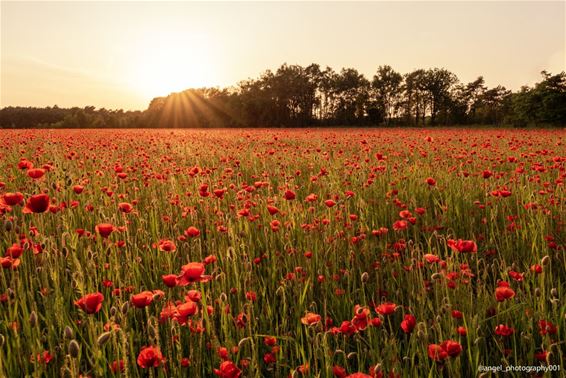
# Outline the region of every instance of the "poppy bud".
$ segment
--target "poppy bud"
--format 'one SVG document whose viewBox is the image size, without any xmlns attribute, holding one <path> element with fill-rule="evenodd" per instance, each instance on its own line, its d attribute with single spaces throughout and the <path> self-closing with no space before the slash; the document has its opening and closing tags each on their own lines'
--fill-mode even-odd
<svg viewBox="0 0 566 378">
<path fill-rule="evenodd" d="M 113 306 L 110 308 L 110 312 L 111 316 L 115 316 L 118 310 L 117 309 L 115 306 Z"/>
<path fill-rule="evenodd" d="M 68 352 L 70 356 L 74 358 L 78 357 L 80 351 L 80 347 L 77 341 L 73 339 L 73 340 L 70 341 L 68 347 Z"/>
<path fill-rule="evenodd" d="M 7 220 L 8 221 L 5 221 L 4 225 L 4 229 L 8 232 L 10 232 L 12 229 L 13 225 L 11 221 Z"/>
<path fill-rule="evenodd" d="M 367 283 L 369 279 L 369 274 L 367 272 L 363 272 L 361 276 L 361 280 L 363 283 Z"/>
<path fill-rule="evenodd" d="M 0 348 L 3 347 L 5 340 L 4 336 L 1 333 L 0 335 Z"/>
<path fill-rule="evenodd" d="M 64 337 L 68 339 L 72 339 L 74 334 L 73 330 L 68 326 L 66 326 L 64 330 Z"/>
<path fill-rule="evenodd" d="M 128 312 L 129 308 L 129 302 L 126 302 L 122 305 L 121 310 L 122 314 L 126 314 Z"/>
<path fill-rule="evenodd" d="M 540 297 L 541 293 L 539 288 L 535 288 L 535 289 L 534 293 L 536 297 Z"/>
<path fill-rule="evenodd" d="M 35 311 L 32 311 L 29 318 L 30 325 L 31 327 L 35 327 L 37 323 L 37 315 Z"/>
<path fill-rule="evenodd" d="M 357 355 L 357 353 L 356 352 L 352 352 L 347 355 L 347 359 L 352 359 L 356 357 Z"/>
<path fill-rule="evenodd" d="M 548 265 L 549 262 L 550 264 L 550 256 L 547 255 L 542 258 L 541 263 L 543 265 Z"/>
<path fill-rule="evenodd" d="M 97 344 L 98 346 L 102 346 L 109 340 L 111 336 L 111 332 L 103 332 L 97 339 Z"/>
<path fill-rule="evenodd" d="M 440 277 L 442 277 L 440 273 L 434 273 L 431 275 L 431 279 L 434 280 L 438 280 L 442 278 Z"/>
<path fill-rule="evenodd" d="M 552 288 L 551 291 L 551 296 L 555 298 L 558 298 L 558 293 L 556 288 Z"/>
</svg>

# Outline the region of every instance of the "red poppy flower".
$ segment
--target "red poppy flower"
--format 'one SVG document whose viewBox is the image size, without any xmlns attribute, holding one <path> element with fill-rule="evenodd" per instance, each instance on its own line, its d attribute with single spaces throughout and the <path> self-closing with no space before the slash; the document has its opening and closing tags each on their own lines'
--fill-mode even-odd
<svg viewBox="0 0 566 378">
<path fill-rule="evenodd" d="M 500 323 L 497 327 L 496 325 L 495 331 L 496 335 L 503 336 L 507 337 L 508 336 L 512 335 L 514 333 L 514 329 L 505 325 L 501 324 Z"/>
<path fill-rule="evenodd" d="M 125 368 L 124 364 L 124 360 L 115 360 L 111 363 L 110 368 L 111 370 L 114 374 L 123 372 Z"/>
<path fill-rule="evenodd" d="M 496 300 L 499 302 L 502 302 L 515 296 L 515 292 L 509 287 L 505 286 L 501 286 L 496 288 L 495 293 Z"/>
<path fill-rule="evenodd" d="M 180 286 L 185 286 L 191 283 L 198 282 L 206 282 L 210 280 L 211 276 L 204 275 L 205 269 L 205 264 L 198 262 L 191 262 L 181 267 L 182 272 L 177 278 L 177 284 Z"/>
<path fill-rule="evenodd" d="M 279 210 L 277 207 L 268 205 L 267 208 L 268 212 L 272 215 L 278 214 Z"/>
<path fill-rule="evenodd" d="M 304 317 L 301 318 L 301 323 L 308 326 L 319 323 L 321 319 L 321 315 L 310 312 L 307 312 Z"/>
<path fill-rule="evenodd" d="M 428 357 L 435 361 L 440 362 L 447 358 L 448 357 L 448 353 L 439 345 L 435 344 L 429 344 L 428 349 Z"/>
<path fill-rule="evenodd" d="M 312 193 L 308 195 L 305 199 L 306 202 L 313 202 L 317 200 L 318 198 L 318 196 L 316 194 Z"/>
<path fill-rule="evenodd" d="M 348 374 L 347 375 L 346 369 L 340 366 L 336 365 L 335 364 L 332 368 L 333 375 L 338 378 L 346 378 Z"/>
<path fill-rule="evenodd" d="M 541 352 L 536 352 L 534 355 L 537 360 L 541 362 L 546 362 L 548 357 L 548 352 L 546 351 L 539 351 Z"/>
<path fill-rule="evenodd" d="M 434 263 L 441 261 L 441 260 L 438 256 L 431 254 L 425 254 L 424 257 L 427 262 L 431 264 Z"/>
<path fill-rule="evenodd" d="M 137 308 L 141 308 L 145 307 L 149 305 L 153 302 L 154 296 L 153 292 L 149 291 L 144 291 L 138 294 L 132 295 L 131 299 L 131 303 Z"/>
<path fill-rule="evenodd" d="M 375 309 L 375 311 L 380 314 L 386 316 L 386 315 L 390 315 L 394 313 L 397 305 L 394 303 L 388 302 L 378 305 Z"/>
<path fill-rule="evenodd" d="M 159 348 L 151 346 L 149 347 L 144 347 L 140 352 L 137 358 L 137 364 L 142 368 L 158 367 L 161 363 L 165 361 Z"/>
<path fill-rule="evenodd" d="M 27 173 L 29 177 L 30 177 L 33 179 L 38 179 L 42 177 L 45 174 L 46 170 L 41 168 L 30 168 L 32 169 L 28 169 Z"/>
<path fill-rule="evenodd" d="M 284 194 L 284 198 L 287 200 L 292 200 L 296 198 L 296 194 L 292 191 L 290 190 L 286 190 Z"/>
<path fill-rule="evenodd" d="M 462 352 L 462 348 L 461 344 L 455 341 L 451 340 L 447 340 L 443 342 L 442 342 L 441 346 L 446 352 L 450 357 L 456 357 Z"/>
<path fill-rule="evenodd" d="M 176 246 L 173 241 L 164 239 L 159 241 L 159 250 L 163 252 L 173 252 L 176 250 Z"/>
<path fill-rule="evenodd" d="M 447 241 L 447 245 L 453 250 L 462 253 L 476 253 L 477 251 L 477 245 L 474 241 L 470 240 L 461 240 L 463 239 L 455 240 L 450 239 Z"/>
<path fill-rule="evenodd" d="M 84 186 L 80 185 L 74 185 L 73 187 L 73 191 L 77 194 L 81 194 L 83 192 L 84 188 Z"/>
<path fill-rule="evenodd" d="M 342 322 L 339 328 L 340 332 L 341 333 L 345 335 L 350 336 L 356 333 L 357 329 L 351 322 L 346 320 Z"/>
<path fill-rule="evenodd" d="M 218 369 L 214 369 L 214 373 L 218 376 L 222 378 L 239 378 L 241 375 L 241 370 L 231 361 L 228 360 L 221 363 Z"/>
<path fill-rule="evenodd" d="M 187 319 L 187 317 L 195 315 L 198 313 L 198 307 L 197 303 L 190 300 L 186 300 L 185 303 L 183 303 L 177 306 L 178 317 Z M 182 322 L 180 321 L 180 323 L 184 323 Z"/>
<path fill-rule="evenodd" d="M 41 213 L 46 212 L 49 207 L 50 199 L 47 194 L 39 194 L 37 195 L 33 195 L 28 199 L 25 207 L 23 211 L 25 213 Z"/>
<path fill-rule="evenodd" d="M 406 314 L 408 315 L 405 315 L 404 319 L 401 323 L 401 329 L 407 334 L 411 333 L 415 327 L 416 325 L 416 317 L 410 314 Z"/>
<path fill-rule="evenodd" d="M 12 206 L 19 204 L 23 201 L 24 197 L 22 193 L 18 192 L 14 193 L 5 193 L 3 197 L 4 201 L 7 205 Z"/>
<path fill-rule="evenodd" d="M 95 293 L 91 293 L 84 296 L 78 300 L 73 303 L 79 307 L 88 314 L 93 314 L 99 312 L 102 306 L 102 303 L 104 299 L 103 293 L 97 292 Z"/>
<path fill-rule="evenodd" d="M 14 243 L 13 245 L 7 248 L 5 255 L 11 257 L 15 259 L 19 258 L 22 254 L 24 250 L 23 249 L 18 243 Z"/>
<path fill-rule="evenodd" d="M 134 208 L 132 204 L 125 202 L 121 202 L 123 203 L 119 203 L 118 206 L 119 210 L 124 213 L 130 213 L 133 209 Z"/>
<path fill-rule="evenodd" d="M 163 275 L 162 278 L 164 284 L 169 287 L 175 287 L 177 284 L 177 276 L 174 274 L 169 274 L 167 275 Z"/>
<path fill-rule="evenodd" d="M 543 335 L 552 334 L 550 335 L 556 334 L 558 330 L 556 325 L 549 321 L 544 320 L 540 320 L 538 323 L 539 329 L 539 334 L 545 336 Z"/>
<path fill-rule="evenodd" d="M 264 344 L 271 347 L 277 344 L 277 339 L 274 337 L 270 336 L 266 336 L 265 338 L 264 336 Z"/>
<path fill-rule="evenodd" d="M 187 230 L 185 230 L 184 234 L 190 237 L 196 237 L 200 235 L 200 231 L 195 227 L 194 226 L 190 226 Z"/>
<path fill-rule="evenodd" d="M 408 222 L 404 220 L 398 220 L 400 221 L 396 221 L 393 225 L 393 229 L 396 231 L 401 231 L 406 230 L 408 226 Z"/>
<path fill-rule="evenodd" d="M 114 231 L 114 227 L 112 224 L 102 223 L 103 224 L 98 224 L 95 228 L 98 233 L 104 238 L 106 238 Z"/>
<path fill-rule="evenodd" d="M 5 257 L 0 257 L 0 264 L 4 269 L 8 269 L 10 268 L 15 270 L 20 264 L 21 260 L 19 259 L 15 259 L 9 256 Z"/>
</svg>

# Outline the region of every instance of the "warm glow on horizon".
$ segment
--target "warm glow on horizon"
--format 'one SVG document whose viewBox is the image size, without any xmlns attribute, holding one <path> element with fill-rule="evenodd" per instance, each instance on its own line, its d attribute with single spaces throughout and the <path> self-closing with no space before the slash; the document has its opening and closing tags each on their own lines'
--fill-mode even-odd
<svg viewBox="0 0 566 378">
<path fill-rule="evenodd" d="M 152 98 L 194 87 L 229 87 L 249 78 L 258 78 L 266 69 L 275 70 L 284 63 L 306 66 L 313 63 L 339 71 L 343 68 L 354 68 L 371 80 L 379 65 L 389 65 L 402 74 L 419 68 L 444 67 L 455 74 L 465 84 L 483 75 L 487 86 L 502 85 L 512 90 L 538 82 L 542 69 L 557 73 L 566 69 L 565 54 L 565 2 L 512 2 L 500 1 L 470 2 L 451 1 L 437 2 L 191 2 L 54 2 L 1 1 L 1 55 L 0 106 L 88 106 L 145 110 Z"/>
<path fill-rule="evenodd" d="M 201 33 L 183 34 L 177 31 L 159 31 L 159 33 L 153 33 L 141 37 L 138 44 L 134 47 L 131 55 L 133 59 L 129 63 L 131 70 L 128 81 L 132 89 L 147 97 L 165 96 L 173 92 L 181 91 L 188 88 L 209 86 L 214 81 L 214 77 L 218 73 L 207 48 L 209 42 L 206 35 Z"/>
</svg>

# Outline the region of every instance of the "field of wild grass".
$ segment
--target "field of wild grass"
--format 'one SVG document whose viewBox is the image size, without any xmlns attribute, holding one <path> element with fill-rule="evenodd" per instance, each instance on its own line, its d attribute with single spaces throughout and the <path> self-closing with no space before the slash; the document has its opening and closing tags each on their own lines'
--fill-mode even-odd
<svg viewBox="0 0 566 378">
<path fill-rule="evenodd" d="M 565 369 L 566 211 L 564 183 L 566 176 L 566 136 L 563 130 L 381 129 L 269 130 L 0 130 L 0 324 L 0 376 L 62 377 L 139 376 L 164 377 L 341 377 L 424 376 L 469 377 L 481 375 L 481 366 L 549 367 L 534 375 L 557 376 L 549 369 Z M 522 371 L 507 376 L 525 376 Z"/>
</svg>

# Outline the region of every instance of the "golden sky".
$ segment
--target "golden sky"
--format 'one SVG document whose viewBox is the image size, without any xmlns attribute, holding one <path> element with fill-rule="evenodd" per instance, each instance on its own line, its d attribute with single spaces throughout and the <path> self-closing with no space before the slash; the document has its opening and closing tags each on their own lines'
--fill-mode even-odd
<svg viewBox="0 0 566 378">
<path fill-rule="evenodd" d="M 490 86 L 501 84 L 514 91 L 524 84 L 532 84 L 538 80 L 543 69 L 556 73 L 565 70 L 565 3 L 561 1 L 549 2 L 468 2 L 454 1 L 432 2 L 217 2 L 11 2 L 1 1 L 1 45 L 0 106 L 92 106 L 109 108 L 145 109 L 153 97 L 196 86 L 230 86 L 250 77 L 256 78 L 265 69 L 275 69 L 283 63 L 307 65 L 314 62 L 337 69 L 352 66 L 371 78 L 379 65 L 388 64 L 403 73 L 419 68 L 444 67 L 455 73 L 465 83 L 482 74 Z"/>
</svg>

